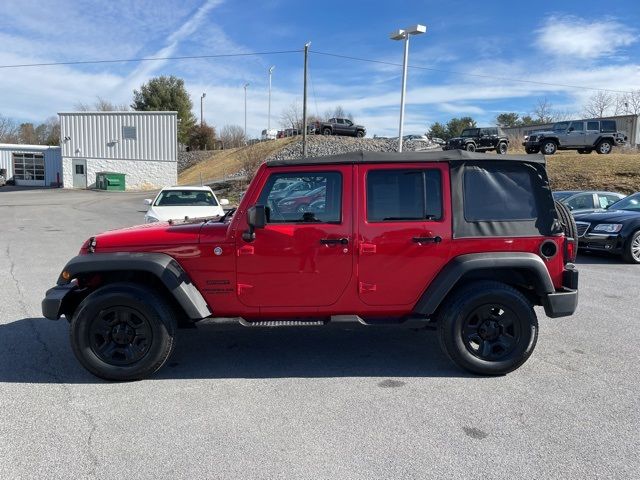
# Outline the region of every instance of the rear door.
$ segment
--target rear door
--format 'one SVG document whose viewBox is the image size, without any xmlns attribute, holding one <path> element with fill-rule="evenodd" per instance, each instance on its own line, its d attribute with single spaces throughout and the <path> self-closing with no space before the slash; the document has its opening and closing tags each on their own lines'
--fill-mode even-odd
<svg viewBox="0 0 640 480">
<path fill-rule="evenodd" d="M 571 123 L 567 132 L 565 145 L 569 147 L 581 147 L 585 146 L 585 137 L 584 122 L 580 121 L 575 121 Z"/>
<path fill-rule="evenodd" d="M 361 300 L 368 305 L 407 305 L 415 303 L 425 288 L 448 260 L 451 241 L 451 223 L 450 212 L 444 205 L 450 205 L 449 192 L 449 173 L 447 164 L 414 164 L 378 165 L 358 165 L 358 289 Z"/>
<path fill-rule="evenodd" d="M 585 140 L 585 146 L 591 146 L 595 145 L 595 144 L 598 139 L 600 135 L 600 121 L 586 121 Z"/>
</svg>

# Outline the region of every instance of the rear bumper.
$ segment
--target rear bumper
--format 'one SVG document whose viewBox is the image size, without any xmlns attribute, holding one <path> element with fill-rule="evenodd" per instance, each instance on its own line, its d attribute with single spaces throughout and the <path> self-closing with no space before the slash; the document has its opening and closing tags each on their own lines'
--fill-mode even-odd
<svg viewBox="0 0 640 480">
<path fill-rule="evenodd" d="M 579 276 L 578 271 L 572 264 L 568 264 L 563 274 L 563 287 L 555 292 L 547 294 L 543 297 L 543 305 L 547 316 L 551 318 L 557 318 L 572 315 L 577 308 L 578 300 L 578 284 Z"/>
<path fill-rule="evenodd" d="M 62 312 L 62 305 L 66 296 L 77 289 L 77 285 L 71 283 L 64 285 L 59 285 L 52 288 L 47 291 L 45 297 L 42 301 L 41 307 L 43 316 L 51 320 L 58 320 Z"/>
</svg>

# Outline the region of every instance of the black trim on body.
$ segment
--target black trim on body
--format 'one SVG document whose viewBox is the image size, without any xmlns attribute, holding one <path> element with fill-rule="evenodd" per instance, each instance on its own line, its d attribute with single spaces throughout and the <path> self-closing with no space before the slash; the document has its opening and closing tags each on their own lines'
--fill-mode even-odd
<svg viewBox="0 0 640 480">
<path fill-rule="evenodd" d="M 66 296 L 78 287 L 74 284 L 69 283 L 65 285 L 58 285 L 48 290 L 41 304 L 42 313 L 45 318 L 52 320 L 58 320 L 61 314 L 62 304 Z"/>
<path fill-rule="evenodd" d="M 537 281 L 535 286 L 537 294 L 542 297 L 555 293 L 554 285 L 543 260 L 535 254 L 523 252 L 493 252 L 462 255 L 454 258 L 442 269 L 422 295 L 414 307 L 414 314 L 430 316 L 434 314 L 442 302 L 463 276 L 474 271 L 487 270 L 491 271 L 509 269 L 525 270 L 534 274 Z"/>
<path fill-rule="evenodd" d="M 168 255 L 160 253 L 128 252 L 120 252 L 118 253 L 96 253 L 88 255 L 79 255 L 70 260 L 63 270 L 69 273 L 68 279 L 73 279 L 82 273 L 121 271 L 136 271 L 147 272 L 157 277 L 173 295 L 175 299 L 182 307 L 189 319 L 196 320 L 210 316 L 212 313 L 202 295 L 182 268 L 175 259 Z M 69 285 L 69 281 L 65 280 L 60 276 L 57 283 L 59 287 L 55 287 L 47 292 L 47 297 L 43 300 L 43 313 L 46 318 L 59 318 L 59 310 L 53 314 L 53 306 L 61 294 L 60 306 L 64 297 L 70 290 L 63 295 L 61 288 Z M 47 303 L 47 314 L 44 310 L 45 302 Z M 52 298 L 48 297 L 51 291 Z"/>
</svg>

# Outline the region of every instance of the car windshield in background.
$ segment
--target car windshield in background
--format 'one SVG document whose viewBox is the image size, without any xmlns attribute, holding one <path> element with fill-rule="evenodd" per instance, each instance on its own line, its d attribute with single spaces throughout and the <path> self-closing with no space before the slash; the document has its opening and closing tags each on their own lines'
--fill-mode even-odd
<svg viewBox="0 0 640 480">
<path fill-rule="evenodd" d="M 553 125 L 553 131 L 562 131 L 567 129 L 569 125 L 569 122 L 560 122 Z"/>
<path fill-rule="evenodd" d="M 552 193 L 554 200 L 560 201 L 567 198 L 575 193 L 576 192 L 554 192 Z"/>
<path fill-rule="evenodd" d="M 154 204 L 156 206 L 219 206 L 213 194 L 209 191 L 197 190 L 167 190 L 162 192 L 161 192 Z"/>
<path fill-rule="evenodd" d="M 640 211 L 640 194 L 634 194 L 610 205 L 607 209 L 614 210 L 621 210 L 636 211 Z"/>
</svg>

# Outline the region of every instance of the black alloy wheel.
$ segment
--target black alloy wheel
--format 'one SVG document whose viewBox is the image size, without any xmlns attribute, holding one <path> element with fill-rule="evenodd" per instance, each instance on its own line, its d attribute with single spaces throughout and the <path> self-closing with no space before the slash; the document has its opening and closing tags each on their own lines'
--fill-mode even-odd
<svg viewBox="0 0 640 480">
<path fill-rule="evenodd" d="M 496 153 L 501 154 L 507 154 L 508 148 L 508 146 L 506 142 L 500 142 L 497 147 L 496 152 Z"/>
<path fill-rule="evenodd" d="M 470 142 L 472 143 L 468 143 L 465 147 L 465 150 L 470 152 L 474 152 L 476 151 L 476 147 L 474 143 Z"/>
<path fill-rule="evenodd" d="M 514 312 L 503 305 L 490 303 L 478 307 L 465 318 L 462 329 L 462 336 L 464 344 L 468 351 L 478 358 L 489 361 L 499 361 L 511 354 L 518 342 L 521 334 L 520 325 Z"/>
</svg>

